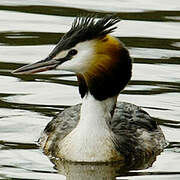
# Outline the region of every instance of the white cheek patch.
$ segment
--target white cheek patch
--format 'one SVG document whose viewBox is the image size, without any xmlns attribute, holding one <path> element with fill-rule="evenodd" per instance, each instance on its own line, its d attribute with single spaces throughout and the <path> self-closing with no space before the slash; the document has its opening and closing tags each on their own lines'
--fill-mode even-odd
<svg viewBox="0 0 180 180">
<path fill-rule="evenodd" d="M 69 50 L 66 50 L 62 51 L 59 53 L 54 57 L 52 58 L 55 59 L 60 59 L 65 57 L 66 55 L 67 57 L 68 51 Z"/>
<path fill-rule="evenodd" d="M 81 42 L 83 43 L 79 43 L 74 47 L 70 49 L 75 49 L 79 52 L 77 54 L 72 57 L 72 59 L 65 62 L 57 67 L 56 69 L 58 69 L 70 71 L 78 73 L 81 73 L 87 70 L 87 68 L 88 68 L 94 53 L 94 43 L 92 39 L 91 41 Z M 61 52 L 60 55 L 62 56 Z M 67 50 L 66 53 L 67 55 Z"/>
</svg>

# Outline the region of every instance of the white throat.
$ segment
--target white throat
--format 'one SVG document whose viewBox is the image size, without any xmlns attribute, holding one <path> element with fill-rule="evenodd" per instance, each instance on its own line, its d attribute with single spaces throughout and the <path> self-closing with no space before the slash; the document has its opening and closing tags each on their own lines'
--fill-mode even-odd
<svg viewBox="0 0 180 180">
<path fill-rule="evenodd" d="M 116 102 L 117 97 L 108 98 L 108 99 L 101 101 L 96 100 L 89 92 L 83 99 L 83 102 L 81 108 L 80 120 L 76 128 L 62 140 L 60 150 L 60 157 L 63 157 L 68 160 L 75 161 L 79 161 L 83 162 L 84 161 L 88 162 L 99 161 L 111 161 L 115 157 L 111 157 L 115 155 L 115 150 L 113 142 L 113 134 L 108 126 L 108 122 L 111 118 L 111 112 Z"/>
<path fill-rule="evenodd" d="M 109 130 L 108 123 L 111 118 L 111 112 L 115 106 L 117 97 L 108 98 L 108 99 L 102 101 L 96 100 L 89 92 L 83 99 L 82 105 L 81 108 L 80 120 L 78 126 L 76 127 L 84 129 L 87 128 L 87 129 L 92 128 L 91 131 L 96 130 L 106 129 Z"/>
</svg>

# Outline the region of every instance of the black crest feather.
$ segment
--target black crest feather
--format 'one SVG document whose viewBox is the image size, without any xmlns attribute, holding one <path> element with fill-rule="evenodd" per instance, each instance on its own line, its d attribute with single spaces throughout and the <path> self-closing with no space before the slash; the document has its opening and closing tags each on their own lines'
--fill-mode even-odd
<svg viewBox="0 0 180 180">
<path fill-rule="evenodd" d="M 69 49 L 75 46 L 77 43 L 102 37 L 109 33 L 113 32 L 117 27 L 111 27 L 120 21 L 121 20 L 117 17 L 116 17 L 109 15 L 110 16 L 106 16 L 98 20 L 96 20 L 96 16 L 77 17 L 72 24 L 72 26 L 70 30 L 62 37 L 57 45 L 54 49 L 49 56 L 54 57 L 59 51 Z"/>
<path fill-rule="evenodd" d="M 121 20 L 116 17 L 117 18 L 113 18 L 113 16 L 107 16 L 103 18 L 96 21 L 95 18 L 97 18 L 92 16 L 88 16 L 86 17 L 79 17 L 75 19 L 69 32 L 65 34 L 64 38 L 67 38 L 68 36 L 74 34 L 72 35 L 78 36 L 80 41 L 90 40 L 96 38 L 103 36 L 109 33 L 114 32 L 112 31 L 118 27 L 111 27 L 115 24 Z"/>
</svg>

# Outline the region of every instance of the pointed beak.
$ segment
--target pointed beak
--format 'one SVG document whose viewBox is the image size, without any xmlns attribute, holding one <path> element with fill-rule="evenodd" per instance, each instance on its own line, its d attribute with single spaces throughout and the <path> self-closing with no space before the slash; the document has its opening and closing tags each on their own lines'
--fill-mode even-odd
<svg viewBox="0 0 180 180">
<path fill-rule="evenodd" d="M 67 59 L 63 58 L 59 60 L 46 58 L 45 60 L 42 60 L 38 62 L 28 65 L 22 67 L 17 69 L 12 72 L 14 74 L 33 74 L 39 72 L 41 72 L 54 69 L 59 65 L 66 61 L 66 60 Z"/>
</svg>

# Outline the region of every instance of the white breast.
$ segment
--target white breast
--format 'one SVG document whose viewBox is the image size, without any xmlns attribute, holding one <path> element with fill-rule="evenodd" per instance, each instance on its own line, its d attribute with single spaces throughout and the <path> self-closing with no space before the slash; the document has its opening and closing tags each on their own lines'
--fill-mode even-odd
<svg viewBox="0 0 180 180">
<path fill-rule="evenodd" d="M 98 101 L 92 96 L 89 94 L 83 99 L 83 103 L 81 109 L 81 115 L 80 120 L 76 128 L 60 142 L 59 147 L 59 156 L 67 160 L 74 161 L 88 162 L 107 161 L 111 161 L 118 156 L 113 143 L 113 134 L 110 130 L 106 122 L 111 118 L 110 109 L 111 104 L 106 101 L 115 101 L 111 98 L 104 101 Z"/>
</svg>

